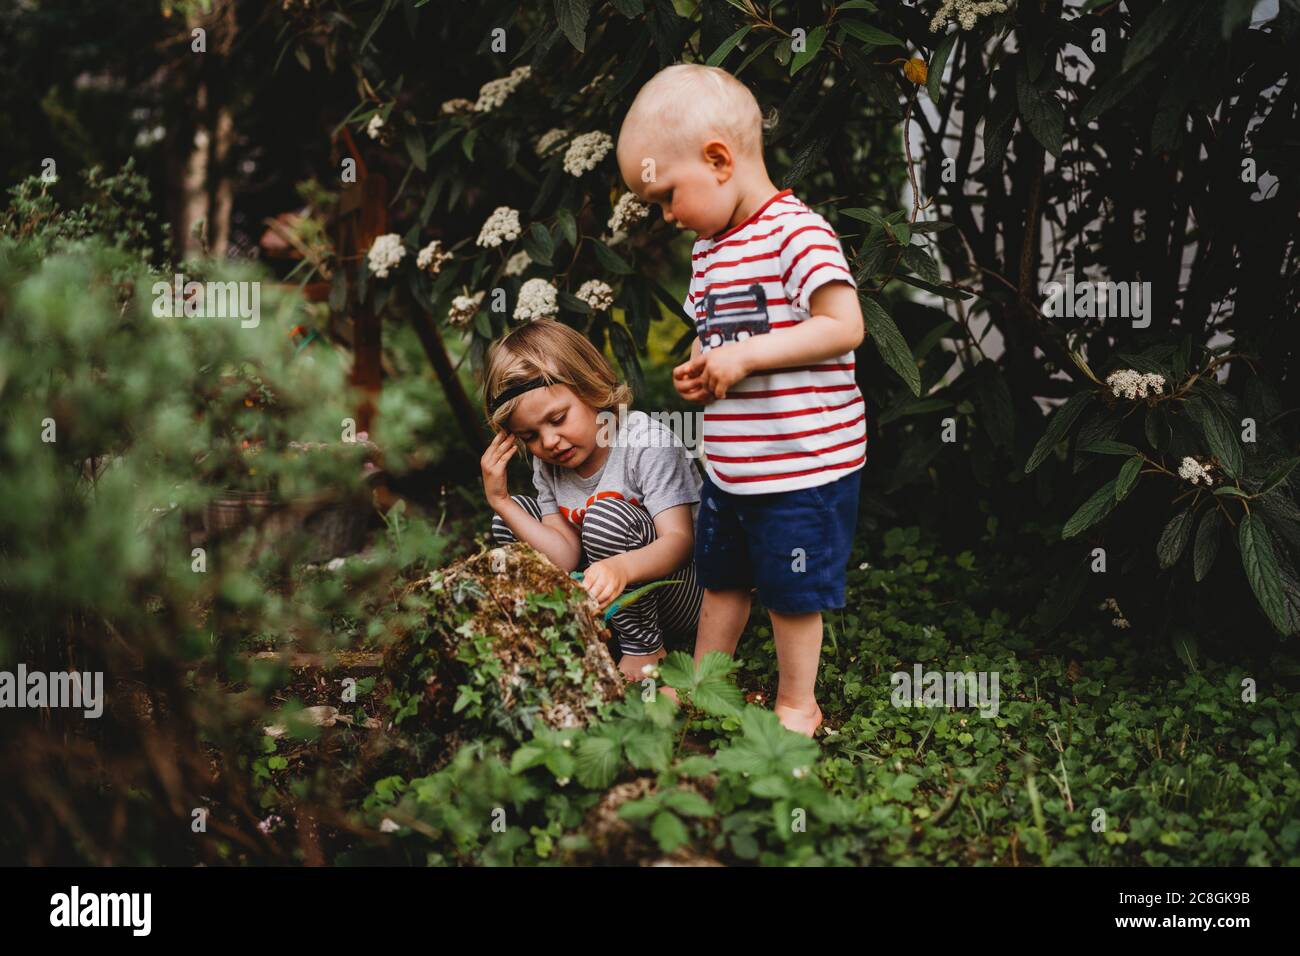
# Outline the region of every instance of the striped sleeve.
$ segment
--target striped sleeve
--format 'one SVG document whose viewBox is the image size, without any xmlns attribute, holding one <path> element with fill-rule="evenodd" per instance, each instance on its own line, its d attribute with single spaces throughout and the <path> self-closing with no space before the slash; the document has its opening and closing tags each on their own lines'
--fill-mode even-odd
<svg viewBox="0 0 1300 956">
<path fill-rule="evenodd" d="M 781 277 L 788 301 L 798 310 L 808 312 L 811 295 L 820 286 L 833 281 L 844 281 L 857 288 L 839 239 L 825 218 L 809 209 L 799 214 L 784 218 L 779 258 Z"/>
</svg>

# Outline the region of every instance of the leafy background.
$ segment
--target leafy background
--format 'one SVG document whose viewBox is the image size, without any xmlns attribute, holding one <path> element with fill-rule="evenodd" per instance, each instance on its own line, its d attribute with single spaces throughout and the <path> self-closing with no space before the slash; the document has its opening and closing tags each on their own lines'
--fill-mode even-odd
<svg viewBox="0 0 1300 956">
<path fill-rule="evenodd" d="M 0 556 L 3 660 L 115 674 L 110 718 L 91 727 L 74 715 L 6 714 L 5 806 L 34 840 L 0 842 L 6 856 L 34 861 L 165 862 L 256 860 L 454 862 L 647 861 L 665 853 L 698 862 L 1273 863 L 1295 861 L 1295 632 L 1300 625 L 1296 488 L 1297 104 L 1290 75 L 1300 15 L 1293 0 L 1027 4 L 932 32 L 937 3 L 482 3 L 445 17 L 436 3 L 291 1 L 11 8 L 0 13 L 8 206 L 0 223 L 0 390 L 5 414 Z M 763 707 L 776 677 L 770 634 L 756 615 L 737 662 L 665 663 L 661 679 L 684 690 L 688 708 L 647 707 L 635 690 L 584 729 L 505 732 L 485 715 L 462 714 L 459 731 L 405 729 L 403 679 L 368 660 L 432 613 L 394 594 L 476 547 L 487 519 L 476 492 L 475 374 L 488 341 L 508 328 L 522 281 L 544 277 L 559 288 L 559 315 L 609 351 L 647 409 L 675 408 L 666 372 L 690 341 L 680 313 L 690 246 L 652 212 L 617 243 L 606 237 L 622 185 L 611 154 L 579 178 L 533 148 L 547 131 L 616 133 L 635 90 L 661 66 L 682 60 L 722 65 L 751 86 L 764 110 L 769 172 L 833 222 L 855 269 L 869 331 L 856 364 L 872 432 L 848 608 L 829 622 L 819 691 L 832 733 L 818 747 L 781 733 Z M 142 289 L 179 268 L 192 277 L 264 278 L 262 326 L 158 324 Z M 1005 704 L 999 717 L 891 707 L 887 674 L 914 663 L 1000 671 Z M 1152 284 L 1152 322 L 1044 315 L 1042 284 L 1069 274 Z M 190 553 L 215 500 L 331 501 L 331 535 L 305 520 L 216 534 L 202 575 Z M 382 330 L 382 384 L 367 446 L 340 440 L 342 420 L 359 414 L 348 355 L 367 316 Z M 349 156 L 383 192 L 361 196 L 369 225 L 399 234 L 408 253 L 386 280 L 369 274 L 365 243 L 341 225 L 356 197 L 338 173 Z M 532 71 L 500 107 L 482 114 L 441 108 L 526 64 Z M 487 215 L 501 205 L 520 210 L 522 236 L 494 250 L 474 244 Z M 463 326 L 447 321 L 453 296 L 502 289 L 505 303 Z M 1122 368 L 1163 376 L 1161 392 L 1125 399 L 1105 382 Z M 572 295 L 589 278 L 614 286 L 615 307 L 593 313 Z M 416 268 L 415 251 L 437 238 L 454 256 L 436 276 Z M 455 679 L 480 690 L 492 667 L 490 646 Z M 1178 476 L 1186 457 L 1211 467 L 1210 487 Z M 498 806 L 522 824 L 498 834 L 487 823 Z M 509 277 L 503 264 L 525 249 L 534 263 Z M 337 684 L 350 675 L 360 693 L 342 708 Z M 208 808 L 208 832 L 192 831 L 194 809 Z M 57 182 L 38 179 L 45 158 L 57 161 Z M 206 30 L 207 53 L 192 52 L 192 29 Z M 313 722 L 330 705 L 349 719 Z M 39 441 L 47 417 L 60 440 Z"/>
</svg>

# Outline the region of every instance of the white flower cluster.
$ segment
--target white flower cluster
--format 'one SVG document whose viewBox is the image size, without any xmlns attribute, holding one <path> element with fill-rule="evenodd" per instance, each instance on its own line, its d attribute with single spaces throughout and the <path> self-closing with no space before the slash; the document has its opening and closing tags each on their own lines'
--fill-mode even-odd
<svg viewBox="0 0 1300 956">
<path fill-rule="evenodd" d="M 614 146 L 612 138 L 604 131 L 593 131 L 576 137 L 570 145 L 563 159 L 563 166 L 565 171 L 576 177 L 595 168 Z"/>
<path fill-rule="evenodd" d="M 1116 370 L 1107 377 L 1106 382 L 1116 397 L 1124 397 L 1129 399 L 1146 398 L 1149 392 L 1156 394 L 1163 394 L 1165 380 L 1163 376 L 1155 373 L 1141 373 L 1131 369 Z"/>
<path fill-rule="evenodd" d="M 376 237 L 368 253 L 368 265 L 371 272 L 379 278 L 388 278 L 390 268 L 396 267 L 407 251 L 402 244 L 400 236 L 394 232 Z"/>
<path fill-rule="evenodd" d="M 485 222 L 476 241 L 477 245 L 485 247 L 497 247 L 506 241 L 512 241 L 518 238 L 521 233 L 521 229 L 518 211 L 506 206 L 496 208 Z"/>
<path fill-rule="evenodd" d="M 528 267 L 532 262 L 531 258 L 526 251 L 521 250 L 510 257 L 507 261 L 504 268 L 504 274 L 507 276 L 521 275 Z"/>
<path fill-rule="evenodd" d="M 1209 466 L 1189 456 L 1183 458 L 1178 471 L 1180 477 L 1195 485 L 1203 481 L 1208 487 L 1213 481 Z"/>
<path fill-rule="evenodd" d="M 649 206 L 643 202 L 633 192 L 624 192 L 614 204 L 612 215 L 607 224 L 608 228 L 616 235 L 622 234 L 625 236 L 627 230 L 632 223 L 645 218 L 649 212 Z"/>
<path fill-rule="evenodd" d="M 535 154 L 540 157 L 545 156 L 560 141 L 569 135 L 566 130 L 559 128 L 552 128 L 542 135 L 537 141 L 534 147 Z"/>
<path fill-rule="evenodd" d="M 468 325 L 478 311 L 485 294 L 483 290 L 472 296 L 460 295 L 454 297 L 447 319 L 448 324 L 454 327 L 460 327 Z"/>
<path fill-rule="evenodd" d="M 468 99 L 457 97 L 441 103 L 440 112 L 445 115 L 455 115 L 470 112 L 474 110 L 474 103 Z"/>
<path fill-rule="evenodd" d="M 1112 626 L 1121 629 L 1126 629 L 1130 627 L 1131 623 L 1123 614 L 1115 598 L 1111 597 L 1105 600 L 1098 608 L 1100 610 L 1109 610 L 1113 612 Z"/>
<path fill-rule="evenodd" d="M 366 128 L 366 133 L 372 140 L 376 140 L 380 138 L 381 132 L 385 124 L 381 115 L 375 114 L 370 120 Z"/>
<path fill-rule="evenodd" d="M 531 66 L 524 65 L 514 69 L 508 76 L 489 81 L 480 88 L 479 97 L 473 108 L 477 112 L 488 112 L 501 106 L 518 87 L 531 74 Z"/>
<path fill-rule="evenodd" d="M 452 253 L 441 251 L 441 244 L 439 240 L 434 240 L 417 252 L 417 267 L 422 270 L 426 269 L 436 275 L 440 270 L 443 264 L 453 258 Z"/>
<path fill-rule="evenodd" d="M 545 279 L 534 278 L 526 281 L 522 286 L 513 316 L 515 320 L 526 321 L 555 316 L 558 312 L 556 287 Z"/>
<path fill-rule="evenodd" d="M 603 311 L 608 309 L 612 306 L 614 299 L 614 291 L 608 284 L 600 280 L 592 279 L 583 283 L 576 293 L 577 298 L 587 303 L 595 311 Z"/>
<path fill-rule="evenodd" d="M 978 18 L 995 13 L 1001 13 L 1007 11 L 1007 4 L 1001 0 L 943 0 L 930 25 L 930 32 L 936 32 L 951 22 L 958 22 L 965 31 L 974 27 Z"/>
</svg>

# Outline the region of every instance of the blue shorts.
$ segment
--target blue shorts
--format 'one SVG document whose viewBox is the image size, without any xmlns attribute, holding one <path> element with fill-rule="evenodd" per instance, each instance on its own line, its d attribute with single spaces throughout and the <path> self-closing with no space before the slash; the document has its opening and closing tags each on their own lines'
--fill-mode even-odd
<svg viewBox="0 0 1300 956">
<path fill-rule="evenodd" d="M 846 569 L 857 518 L 861 469 L 829 483 L 800 490 L 741 496 L 720 490 L 706 475 L 702 488 L 695 539 L 695 562 L 699 585 L 708 590 L 747 590 L 757 587 L 759 599 L 769 611 L 792 614 L 843 608 Z"/>
</svg>

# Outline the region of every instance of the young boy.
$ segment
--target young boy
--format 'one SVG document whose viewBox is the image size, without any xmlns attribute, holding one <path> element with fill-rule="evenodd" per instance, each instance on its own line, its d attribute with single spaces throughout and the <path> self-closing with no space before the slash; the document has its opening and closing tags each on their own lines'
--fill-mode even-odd
<svg viewBox="0 0 1300 956">
<path fill-rule="evenodd" d="M 616 151 L 622 176 L 636 196 L 662 207 L 664 220 L 698 234 L 692 253 L 693 274 L 684 308 L 699 332 L 690 359 L 674 370 L 674 385 L 684 398 L 706 404 L 703 439 L 707 477 L 702 488 L 695 542 L 696 571 L 704 592 L 695 651 L 697 661 L 712 650 L 733 654 L 749 614 L 753 589 L 770 613 L 780 673 L 775 712 L 786 728 L 812 736 L 823 718 L 814 694 L 822 637 L 822 610 L 844 607 L 845 570 L 857 516 L 858 486 L 866 448 L 864 403 L 854 377 L 854 351 L 865 335 L 854 281 L 838 239 L 826 220 L 769 179 L 762 154 L 762 116 L 750 90 L 723 69 L 681 63 L 660 71 L 638 93 L 621 128 Z"/>
</svg>

